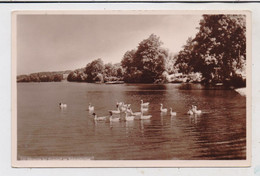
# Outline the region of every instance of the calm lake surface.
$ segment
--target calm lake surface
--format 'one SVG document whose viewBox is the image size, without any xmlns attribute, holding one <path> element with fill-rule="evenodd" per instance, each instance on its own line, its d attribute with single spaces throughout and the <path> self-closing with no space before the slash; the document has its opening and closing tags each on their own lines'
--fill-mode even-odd
<svg viewBox="0 0 260 176">
<path fill-rule="evenodd" d="M 151 84 L 127 84 L 113 85 L 63 82 L 57 83 L 51 83 L 17 83 L 18 135 L 18 159 L 61 159 L 80 158 L 100 160 L 196 160 L 246 159 L 246 98 L 231 90 L 202 90 L 198 84 L 191 90 L 179 90 L 180 84 L 155 85 Z M 92 103 L 95 107 L 95 113 L 99 116 L 108 116 L 108 110 L 116 110 L 116 101 L 122 101 L 130 104 L 133 111 L 140 111 L 140 99 L 150 103 L 149 110 L 145 113 L 153 116 L 150 120 L 141 120 L 113 122 L 105 121 L 95 121 L 88 111 L 88 104 Z M 186 114 L 191 105 L 197 105 L 199 109 L 203 111 L 202 115 L 192 116 Z M 177 112 L 177 116 L 171 117 L 169 112 L 163 114 L 159 111 L 161 102 L 167 108 L 173 107 L 173 111 Z M 62 111 L 57 105 L 61 102 L 66 103 L 68 107 Z"/>
</svg>

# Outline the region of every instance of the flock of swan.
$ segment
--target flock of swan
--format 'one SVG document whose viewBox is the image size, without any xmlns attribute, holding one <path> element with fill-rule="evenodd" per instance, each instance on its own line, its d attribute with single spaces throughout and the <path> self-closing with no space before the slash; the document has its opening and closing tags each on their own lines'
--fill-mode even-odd
<svg viewBox="0 0 260 176">
<path fill-rule="evenodd" d="M 122 120 L 120 117 L 121 116 L 113 116 L 113 114 L 118 114 L 125 113 L 124 120 L 127 121 L 131 121 L 137 118 L 142 120 L 147 119 L 149 119 L 153 116 L 151 115 L 143 115 L 143 113 L 148 111 L 149 107 L 149 102 L 145 102 L 145 104 L 142 99 L 141 101 L 140 108 L 141 111 L 139 112 L 133 112 L 131 108 L 130 109 L 131 104 L 126 104 L 123 102 L 117 102 L 116 105 L 117 109 L 115 110 L 109 110 L 109 116 L 96 116 L 98 115 L 94 112 L 95 108 L 89 103 L 88 109 L 89 113 L 93 115 L 94 116 L 94 120 L 101 121 L 109 119 L 111 121 L 109 122 L 114 122 Z M 191 109 L 189 109 L 187 113 L 189 115 L 193 115 L 200 114 L 203 112 L 202 111 L 197 109 L 197 106 L 193 105 L 192 104 Z M 168 109 L 163 107 L 163 104 L 160 104 L 160 112 L 163 113 L 167 113 Z M 62 109 L 63 109 L 67 108 L 67 104 L 61 103 L 59 103 L 59 107 Z M 175 116 L 178 114 L 177 113 L 172 111 L 172 108 L 170 108 L 170 114 L 171 116 Z"/>
<path fill-rule="evenodd" d="M 153 116 L 151 115 L 143 115 L 144 112 L 148 111 L 149 103 L 143 103 L 143 100 L 141 100 L 141 111 L 139 112 L 133 112 L 131 108 L 130 109 L 131 104 L 126 104 L 123 102 L 117 102 L 116 105 L 117 109 L 115 110 L 109 110 L 109 120 L 112 122 L 117 121 L 123 120 L 119 117 L 121 116 L 113 116 L 113 114 L 118 115 L 122 113 L 125 113 L 124 120 L 127 121 L 131 121 L 135 119 L 137 117 L 139 117 L 139 119 L 149 119 Z M 96 113 L 94 113 L 94 105 L 93 107 L 90 103 L 88 109 L 91 114 L 93 111 L 94 120 L 106 120 L 108 117 L 106 116 L 98 117 Z"/>
<path fill-rule="evenodd" d="M 202 111 L 197 109 L 197 106 L 192 105 L 192 108 L 186 113 L 190 115 L 197 114 L 201 114 L 202 112 Z"/>
</svg>

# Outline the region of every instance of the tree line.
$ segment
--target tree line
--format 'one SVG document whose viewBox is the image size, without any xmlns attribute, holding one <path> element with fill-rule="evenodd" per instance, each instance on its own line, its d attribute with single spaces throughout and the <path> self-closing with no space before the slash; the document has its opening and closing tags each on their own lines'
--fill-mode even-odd
<svg viewBox="0 0 260 176">
<path fill-rule="evenodd" d="M 27 75 L 21 75 L 17 76 L 17 82 L 61 82 L 63 79 L 64 81 L 63 74 L 66 74 L 70 72 L 71 71 L 61 71 L 59 72 L 42 72 L 34 73 Z"/>
<path fill-rule="evenodd" d="M 87 64 L 85 68 L 80 70 L 76 70 L 72 72 L 68 75 L 68 81 L 87 82 L 100 82 L 119 81 L 123 81 L 129 83 L 152 83 L 162 79 L 163 72 L 165 71 L 167 66 L 166 62 L 170 56 L 168 50 L 161 47 L 162 43 L 157 35 L 151 34 L 149 37 L 141 42 L 136 50 L 127 51 L 124 55 L 121 63 L 112 64 L 110 63 L 104 64 L 101 58 L 95 60 Z"/>
<path fill-rule="evenodd" d="M 241 87 L 245 86 L 246 50 L 246 23 L 244 15 L 233 15 L 203 15 L 199 25 L 198 31 L 194 38 L 189 37 L 186 43 L 178 53 L 174 55 L 167 49 L 163 47 L 163 43 L 157 35 L 151 34 L 148 38 L 141 41 L 137 47 L 128 51 L 124 54 L 120 63 L 114 64 L 110 63 L 104 64 L 101 58 L 95 60 L 87 64 L 84 68 L 75 70 L 70 72 L 67 78 L 68 81 L 85 82 L 99 82 L 122 81 L 129 83 L 161 83 L 178 81 L 183 82 L 200 82 L 206 85 L 214 85 L 220 83 L 228 86 Z M 44 80 L 59 81 L 60 77 L 56 75 L 49 78 L 39 77 L 36 79 L 30 76 L 30 80 Z"/>
<path fill-rule="evenodd" d="M 246 62 L 246 23 L 244 15 L 203 15 L 199 25 L 198 31 L 194 38 L 189 37 L 186 43 L 177 55 L 172 55 L 167 49 L 162 47 L 163 43 L 158 36 L 152 34 L 146 39 L 140 42 L 137 48 L 127 51 L 124 55 L 120 64 L 112 65 L 104 65 L 101 59 L 96 60 L 88 64 L 85 68 L 84 73 L 73 73 L 74 76 L 78 75 L 78 80 L 90 82 L 100 81 L 101 82 L 109 80 L 110 77 L 114 77 L 114 80 L 122 80 L 128 83 L 160 83 L 177 81 L 184 82 L 200 82 L 206 85 L 215 85 L 220 83 L 226 86 L 241 87 L 245 86 L 246 82 L 245 76 Z M 181 79 L 176 79 L 176 77 L 181 76 Z"/>
<path fill-rule="evenodd" d="M 67 78 L 68 81 L 75 82 L 91 82 L 89 83 L 99 82 L 101 83 L 113 81 L 123 81 L 123 68 L 122 68 L 120 63 L 114 64 L 110 63 L 104 64 L 103 60 L 100 58 L 99 58 L 87 64 L 85 68 L 76 70 L 71 72 L 70 73 Z"/>
</svg>

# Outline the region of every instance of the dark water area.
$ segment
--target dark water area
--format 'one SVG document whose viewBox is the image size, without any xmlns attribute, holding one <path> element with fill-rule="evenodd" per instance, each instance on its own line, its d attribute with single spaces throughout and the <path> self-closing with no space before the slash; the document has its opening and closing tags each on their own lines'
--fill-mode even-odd
<svg viewBox="0 0 260 176">
<path fill-rule="evenodd" d="M 125 84 L 113 85 L 82 83 L 71 83 L 67 82 L 55 83 L 17 83 L 17 89 L 18 151 L 18 160 L 28 159 L 77 158 L 100 160 L 223 160 L 246 159 L 246 98 L 241 96 L 233 90 L 202 90 L 199 85 L 193 89 L 185 90 L 179 88 L 181 84 L 167 84 L 163 85 L 145 84 Z M 95 106 L 95 113 L 99 116 L 109 116 L 108 110 L 116 110 L 116 101 L 130 104 L 133 111 L 140 111 L 140 99 L 150 103 L 149 110 L 145 113 L 153 116 L 148 120 L 140 120 L 112 122 L 108 121 L 95 121 L 93 117 L 88 110 L 89 103 Z M 196 105 L 203 113 L 199 115 L 186 115 L 191 105 Z M 163 103 L 164 107 L 171 108 L 178 114 L 171 117 L 169 111 L 165 113 L 160 113 L 160 103 Z M 60 109 L 58 105 L 61 102 L 68 104 L 66 109 Z"/>
</svg>

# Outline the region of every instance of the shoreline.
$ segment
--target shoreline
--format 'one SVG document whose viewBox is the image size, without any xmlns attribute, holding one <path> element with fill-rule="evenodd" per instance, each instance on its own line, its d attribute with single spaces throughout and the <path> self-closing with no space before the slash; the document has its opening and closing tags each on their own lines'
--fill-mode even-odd
<svg viewBox="0 0 260 176">
<path fill-rule="evenodd" d="M 122 81 L 114 82 L 106 82 L 102 83 L 98 82 L 90 83 L 92 82 L 77 82 L 63 81 L 57 82 L 51 81 L 53 82 L 16 82 L 19 83 L 82 83 L 93 84 L 110 85 L 128 84 L 145 85 L 166 85 L 171 84 L 180 85 L 180 89 L 185 90 L 193 90 L 197 89 L 210 90 L 233 90 L 240 94 L 242 96 L 246 96 L 246 87 L 241 88 L 227 87 L 226 87 L 222 85 L 221 86 L 219 85 L 214 86 L 212 85 L 205 85 L 201 83 L 178 83 L 174 82 L 168 83 L 127 83 Z M 199 88 L 197 88 L 191 86 L 195 86 L 195 85 L 202 86 Z"/>
<path fill-rule="evenodd" d="M 236 88 L 238 89 L 233 89 L 242 96 L 246 96 L 246 88 Z"/>
</svg>

